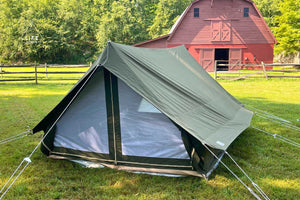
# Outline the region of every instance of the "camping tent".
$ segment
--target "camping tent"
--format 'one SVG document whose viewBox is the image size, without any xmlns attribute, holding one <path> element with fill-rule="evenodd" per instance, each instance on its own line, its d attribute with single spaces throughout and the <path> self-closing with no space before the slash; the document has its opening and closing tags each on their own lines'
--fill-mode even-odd
<svg viewBox="0 0 300 200">
<path fill-rule="evenodd" d="M 53 158 L 94 162 L 108 167 L 131 171 L 186 175 L 203 176 L 207 178 L 220 160 L 213 156 L 212 152 L 219 158 L 223 157 L 224 152 L 235 139 L 249 126 L 253 113 L 247 109 L 216 82 L 194 59 L 183 46 L 167 49 L 151 49 L 134 47 L 108 42 L 107 46 L 98 59 L 87 72 L 53 110 L 33 129 L 34 133 L 43 130 L 45 134 L 41 147 L 42 152 Z"/>
</svg>

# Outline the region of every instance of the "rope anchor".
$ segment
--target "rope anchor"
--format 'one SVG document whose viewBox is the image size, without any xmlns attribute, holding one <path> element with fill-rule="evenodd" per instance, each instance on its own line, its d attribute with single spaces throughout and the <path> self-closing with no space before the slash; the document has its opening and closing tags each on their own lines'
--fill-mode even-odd
<svg viewBox="0 0 300 200">
<path fill-rule="evenodd" d="M 30 158 L 29 157 L 25 157 L 23 160 L 29 163 L 31 163 L 32 162 Z"/>
</svg>

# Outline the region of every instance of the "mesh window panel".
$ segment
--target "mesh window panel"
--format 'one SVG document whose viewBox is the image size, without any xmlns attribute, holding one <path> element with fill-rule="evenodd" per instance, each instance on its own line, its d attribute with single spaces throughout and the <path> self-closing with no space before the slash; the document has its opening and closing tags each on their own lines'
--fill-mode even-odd
<svg viewBox="0 0 300 200">
<path fill-rule="evenodd" d="M 55 135 L 54 146 L 68 148 L 76 150 L 91 152 L 109 154 L 108 141 L 107 119 L 105 97 L 104 76 L 102 70 L 95 73 L 91 79 L 77 97 L 66 112 L 64 114 L 57 124 L 56 134 Z"/>
<path fill-rule="evenodd" d="M 172 123 L 172 121 L 146 100 L 126 85 L 126 84 L 119 79 L 118 80 L 119 103 L 120 109 L 121 135 L 122 150 L 123 155 L 137 156 L 148 157 L 169 158 L 189 159 L 189 157 L 184 146 L 179 129 Z"/>
</svg>

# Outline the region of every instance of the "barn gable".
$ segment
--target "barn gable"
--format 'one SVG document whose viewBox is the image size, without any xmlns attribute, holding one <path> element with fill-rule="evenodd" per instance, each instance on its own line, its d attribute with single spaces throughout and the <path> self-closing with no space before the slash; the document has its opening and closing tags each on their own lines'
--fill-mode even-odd
<svg viewBox="0 0 300 200">
<path fill-rule="evenodd" d="M 171 29 L 172 31 L 168 39 L 169 44 L 183 43 L 196 44 L 213 44 L 217 42 L 222 42 L 228 44 L 255 44 L 264 43 L 272 44 L 276 43 L 276 40 L 253 2 L 246 0 L 197 0 L 192 2 L 175 24 L 176 26 Z M 199 15 L 194 17 L 195 12 Z M 247 15 L 248 12 L 248 17 L 243 15 Z"/>
<path fill-rule="evenodd" d="M 270 30 L 260 13 L 253 2 L 249 0 L 195 0 L 188 6 L 170 30 L 169 34 L 150 40 L 135 44 L 133 46 L 153 48 L 165 48 L 174 47 L 180 45 L 184 45 L 195 59 L 200 63 L 202 67 L 208 71 L 213 71 L 215 60 L 223 61 L 230 64 L 247 63 L 256 64 L 262 62 L 269 63 L 273 63 L 273 48 L 276 40 Z M 240 68 L 237 66 L 231 66 L 225 70 L 234 70 Z"/>
</svg>

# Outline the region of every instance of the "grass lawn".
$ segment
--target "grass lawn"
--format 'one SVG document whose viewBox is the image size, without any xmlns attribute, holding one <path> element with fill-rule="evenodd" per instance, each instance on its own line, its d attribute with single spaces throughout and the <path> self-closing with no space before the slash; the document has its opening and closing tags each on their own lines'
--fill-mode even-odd
<svg viewBox="0 0 300 200">
<path fill-rule="evenodd" d="M 77 164 L 67 161 L 49 159 L 38 150 L 32 157 L 32 162 L 15 183 L 4 199 L 148 199 L 253 199 L 252 195 L 220 164 L 208 181 L 195 177 L 183 177 L 179 178 L 154 176 L 124 172 L 106 168 L 102 169 L 89 169 L 83 168 Z M 227 150 L 248 174 L 265 192 L 272 199 L 300 199 L 300 149 L 284 143 L 248 127 Z M 37 85 L 33 83 L 0 83 L 0 140 L 26 130 L 27 126 L 34 127 L 65 95 L 75 82 L 43 82 Z M 269 112 L 292 122 L 300 128 L 300 79 L 272 79 L 267 81 L 263 79 L 258 80 L 228 81 L 220 81 L 220 84 L 234 96 L 243 103 Z M 23 158 L 29 155 L 42 137 L 42 132 L 37 134 L 0 146 L 0 186 L 1 188 Z M 287 137 L 300 143 L 300 133 L 285 129 L 278 125 L 254 116 L 252 125 Z M 222 160 L 240 176 L 242 180 L 251 185 L 239 171 L 226 155 Z"/>
</svg>

